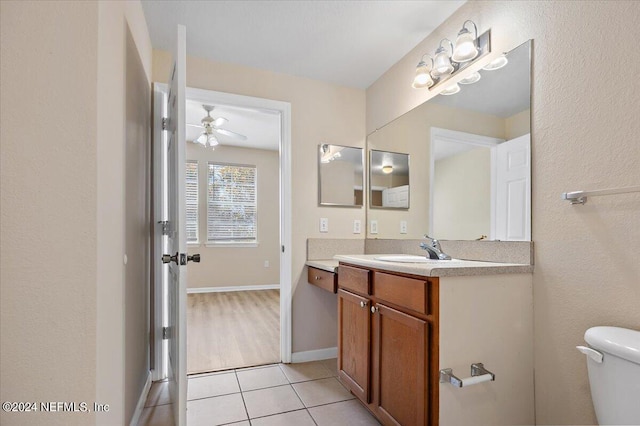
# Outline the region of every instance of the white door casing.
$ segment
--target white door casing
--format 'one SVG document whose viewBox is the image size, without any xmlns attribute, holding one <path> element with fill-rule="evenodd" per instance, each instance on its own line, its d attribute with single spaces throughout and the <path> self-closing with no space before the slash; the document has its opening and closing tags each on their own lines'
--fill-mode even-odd
<svg viewBox="0 0 640 426">
<path fill-rule="evenodd" d="M 496 214 L 495 219 L 496 239 L 504 241 L 531 241 L 531 221 L 529 213 L 531 209 L 531 172 L 530 133 L 497 145 L 496 151 Z"/>
</svg>

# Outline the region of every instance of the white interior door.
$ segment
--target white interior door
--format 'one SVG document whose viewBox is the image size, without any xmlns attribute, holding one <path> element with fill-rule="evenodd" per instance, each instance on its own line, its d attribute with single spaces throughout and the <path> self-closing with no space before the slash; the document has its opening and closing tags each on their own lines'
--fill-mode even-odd
<svg viewBox="0 0 640 426">
<path fill-rule="evenodd" d="M 186 28 L 178 24 L 177 33 L 177 41 L 173 55 L 174 63 L 169 77 L 167 115 L 165 122 L 167 142 L 168 228 L 167 250 L 163 261 L 168 263 L 168 355 L 168 367 L 169 389 L 175 426 L 186 426 L 187 371 L 186 366 L 186 320 L 187 254 L 185 224 L 185 148 L 186 126 L 185 112 L 186 106 Z M 173 256 L 169 259 L 166 255 Z"/>
<path fill-rule="evenodd" d="M 529 213 L 531 208 L 531 187 L 530 182 L 531 178 L 530 133 L 505 142 L 497 146 L 496 167 L 496 239 L 506 241 L 531 241 L 531 225 Z"/>
</svg>

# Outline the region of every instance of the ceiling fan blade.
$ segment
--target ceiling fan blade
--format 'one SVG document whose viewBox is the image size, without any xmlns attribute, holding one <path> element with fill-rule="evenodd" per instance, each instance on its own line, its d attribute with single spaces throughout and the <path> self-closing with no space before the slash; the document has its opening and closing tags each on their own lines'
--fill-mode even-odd
<svg viewBox="0 0 640 426">
<path fill-rule="evenodd" d="M 219 129 L 217 128 L 213 130 L 221 134 L 240 140 L 244 141 L 247 140 L 247 136 L 234 132 L 224 129 Z"/>
<path fill-rule="evenodd" d="M 187 123 L 187 126 L 195 127 L 200 128 L 204 128 L 204 126 L 200 125 L 193 124 Z"/>
<path fill-rule="evenodd" d="M 223 117 L 217 117 L 219 118 L 215 118 L 213 124 L 214 126 L 219 127 L 228 122 L 228 119 L 227 119 Z"/>
</svg>

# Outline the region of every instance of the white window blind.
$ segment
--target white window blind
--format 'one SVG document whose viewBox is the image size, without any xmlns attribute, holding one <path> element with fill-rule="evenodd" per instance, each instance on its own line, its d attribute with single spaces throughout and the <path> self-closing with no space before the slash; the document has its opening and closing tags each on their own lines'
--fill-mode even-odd
<svg viewBox="0 0 640 426">
<path fill-rule="evenodd" d="M 187 242 L 198 242 L 198 165 L 197 161 L 187 161 L 186 164 L 185 190 L 186 218 L 186 238 Z"/>
<path fill-rule="evenodd" d="M 243 166 L 223 164 L 209 163 L 208 168 L 207 215 L 207 242 L 251 242 L 256 241 L 257 235 L 256 166 Z"/>
</svg>

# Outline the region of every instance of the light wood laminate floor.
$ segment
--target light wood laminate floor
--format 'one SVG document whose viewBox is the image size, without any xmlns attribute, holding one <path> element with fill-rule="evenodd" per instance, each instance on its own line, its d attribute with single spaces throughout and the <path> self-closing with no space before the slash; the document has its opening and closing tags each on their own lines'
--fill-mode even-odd
<svg viewBox="0 0 640 426">
<path fill-rule="evenodd" d="M 279 290 L 261 290 L 259 291 L 248 291 L 188 294 L 187 301 L 187 366 L 188 374 L 201 373 L 280 362 L 280 347 Z"/>
</svg>

